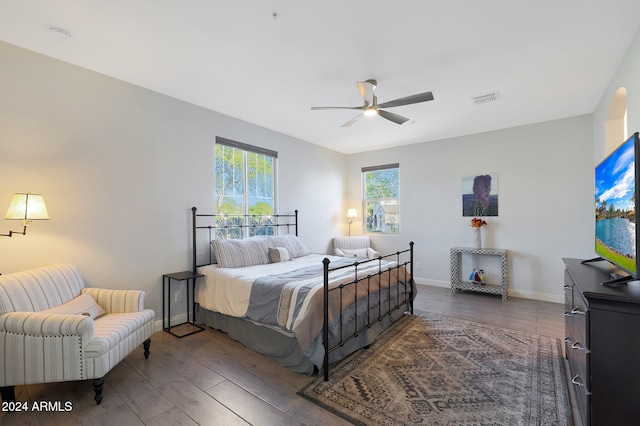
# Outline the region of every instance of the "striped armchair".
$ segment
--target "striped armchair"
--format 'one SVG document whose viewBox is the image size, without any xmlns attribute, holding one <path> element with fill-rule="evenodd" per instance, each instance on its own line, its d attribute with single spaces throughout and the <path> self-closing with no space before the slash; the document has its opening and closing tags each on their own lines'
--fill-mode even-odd
<svg viewBox="0 0 640 426">
<path fill-rule="evenodd" d="M 368 236 L 346 236 L 342 237 L 336 237 L 333 239 L 334 249 L 334 254 L 338 256 L 359 258 L 364 259 L 372 259 L 380 255 L 378 252 L 371 248 L 370 239 Z"/>
<path fill-rule="evenodd" d="M 4 401 L 16 400 L 14 386 L 19 385 L 93 379 L 96 403 L 100 404 L 103 397 L 104 375 L 137 347 L 143 343 L 145 359 L 149 356 L 150 338 L 154 330 L 155 311 L 144 308 L 144 291 L 87 288 L 77 268 L 71 264 L 50 266 L 0 276 L 0 353 L 4 354 L 0 362 L 0 393 Z"/>
</svg>

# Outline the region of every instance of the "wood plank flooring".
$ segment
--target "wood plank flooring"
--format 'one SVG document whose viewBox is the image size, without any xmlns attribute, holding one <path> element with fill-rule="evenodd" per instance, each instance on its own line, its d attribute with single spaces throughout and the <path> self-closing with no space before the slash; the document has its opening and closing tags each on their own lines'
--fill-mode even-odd
<svg viewBox="0 0 640 426">
<path fill-rule="evenodd" d="M 225 333 L 209 329 L 180 340 L 162 331 L 152 336 L 151 354 L 148 360 L 144 359 L 142 348 L 138 349 L 106 375 L 103 403 L 99 406 L 95 405 L 91 381 L 21 386 L 16 387 L 17 400 L 28 403 L 29 412 L 15 413 L 0 412 L 0 424 L 5 425 L 142 425 L 156 426 L 181 425 L 349 425 L 345 421 L 325 411 L 296 395 L 297 391 L 313 379 L 293 372 L 231 340 Z M 428 312 L 560 338 L 564 337 L 563 305 L 515 298 L 502 302 L 499 296 L 463 292 L 451 293 L 450 289 L 424 286 L 418 286 L 418 295 L 414 305 L 416 312 Z M 67 412 L 31 412 L 33 402 L 71 402 L 73 408 Z"/>
</svg>

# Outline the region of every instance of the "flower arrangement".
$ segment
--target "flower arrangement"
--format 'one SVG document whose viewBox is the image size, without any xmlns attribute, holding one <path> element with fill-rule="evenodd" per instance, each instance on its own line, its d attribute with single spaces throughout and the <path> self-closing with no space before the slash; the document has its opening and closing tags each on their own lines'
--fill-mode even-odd
<svg viewBox="0 0 640 426">
<path fill-rule="evenodd" d="M 487 222 L 484 220 L 480 218 L 475 217 L 471 219 L 471 226 L 474 228 L 479 228 L 487 225 Z"/>
</svg>

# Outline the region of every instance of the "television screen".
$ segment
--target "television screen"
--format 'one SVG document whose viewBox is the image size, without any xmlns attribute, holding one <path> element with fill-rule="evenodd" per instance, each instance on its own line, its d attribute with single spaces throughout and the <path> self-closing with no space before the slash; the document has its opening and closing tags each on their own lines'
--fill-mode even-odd
<svg viewBox="0 0 640 426">
<path fill-rule="evenodd" d="M 598 255 L 629 273 L 633 278 L 637 277 L 638 270 L 637 261 L 638 241 L 636 227 L 636 208 L 638 195 L 636 188 L 638 180 L 637 159 L 640 153 L 638 133 L 635 133 L 596 167 L 595 172 L 595 250 Z"/>
</svg>

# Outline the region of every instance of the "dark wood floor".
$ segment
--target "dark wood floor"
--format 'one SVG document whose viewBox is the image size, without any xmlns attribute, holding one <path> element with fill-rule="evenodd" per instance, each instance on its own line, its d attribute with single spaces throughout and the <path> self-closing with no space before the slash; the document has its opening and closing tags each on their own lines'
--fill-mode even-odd
<svg viewBox="0 0 640 426">
<path fill-rule="evenodd" d="M 138 349 L 106 375 L 103 403 L 99 406 L 95 406 L 91 381 L 22 386 L 15 387 L 18 401 L 27 402 L 30 411 L 26 413 L 12 413 L 0 412 L 0 425 L 115 425 L 119 426 L 140 425 L 295 425 L 347 425 L 345 421 L 325 411 L 296 395 L 312 378 L 291 372 L 272 361 L 246 348 L 218 331 L 209 329 L 180 340 L 164 332 L 155 333 L 152 338 L 151 357 L 145 361 L 142 349 Z M 414 308 L 419 312 L 428 312 L 560 338 L 564 338 L 563 306 L 559 304 L 512 298 L 503 303 L 500 297 L 475 293 L 451 293 L 450 289 L 420 286 Z M 33 402 L 42 402 L 71 402 L 73 410 L 66 412 L 31 412 Z"/>
</svg>

